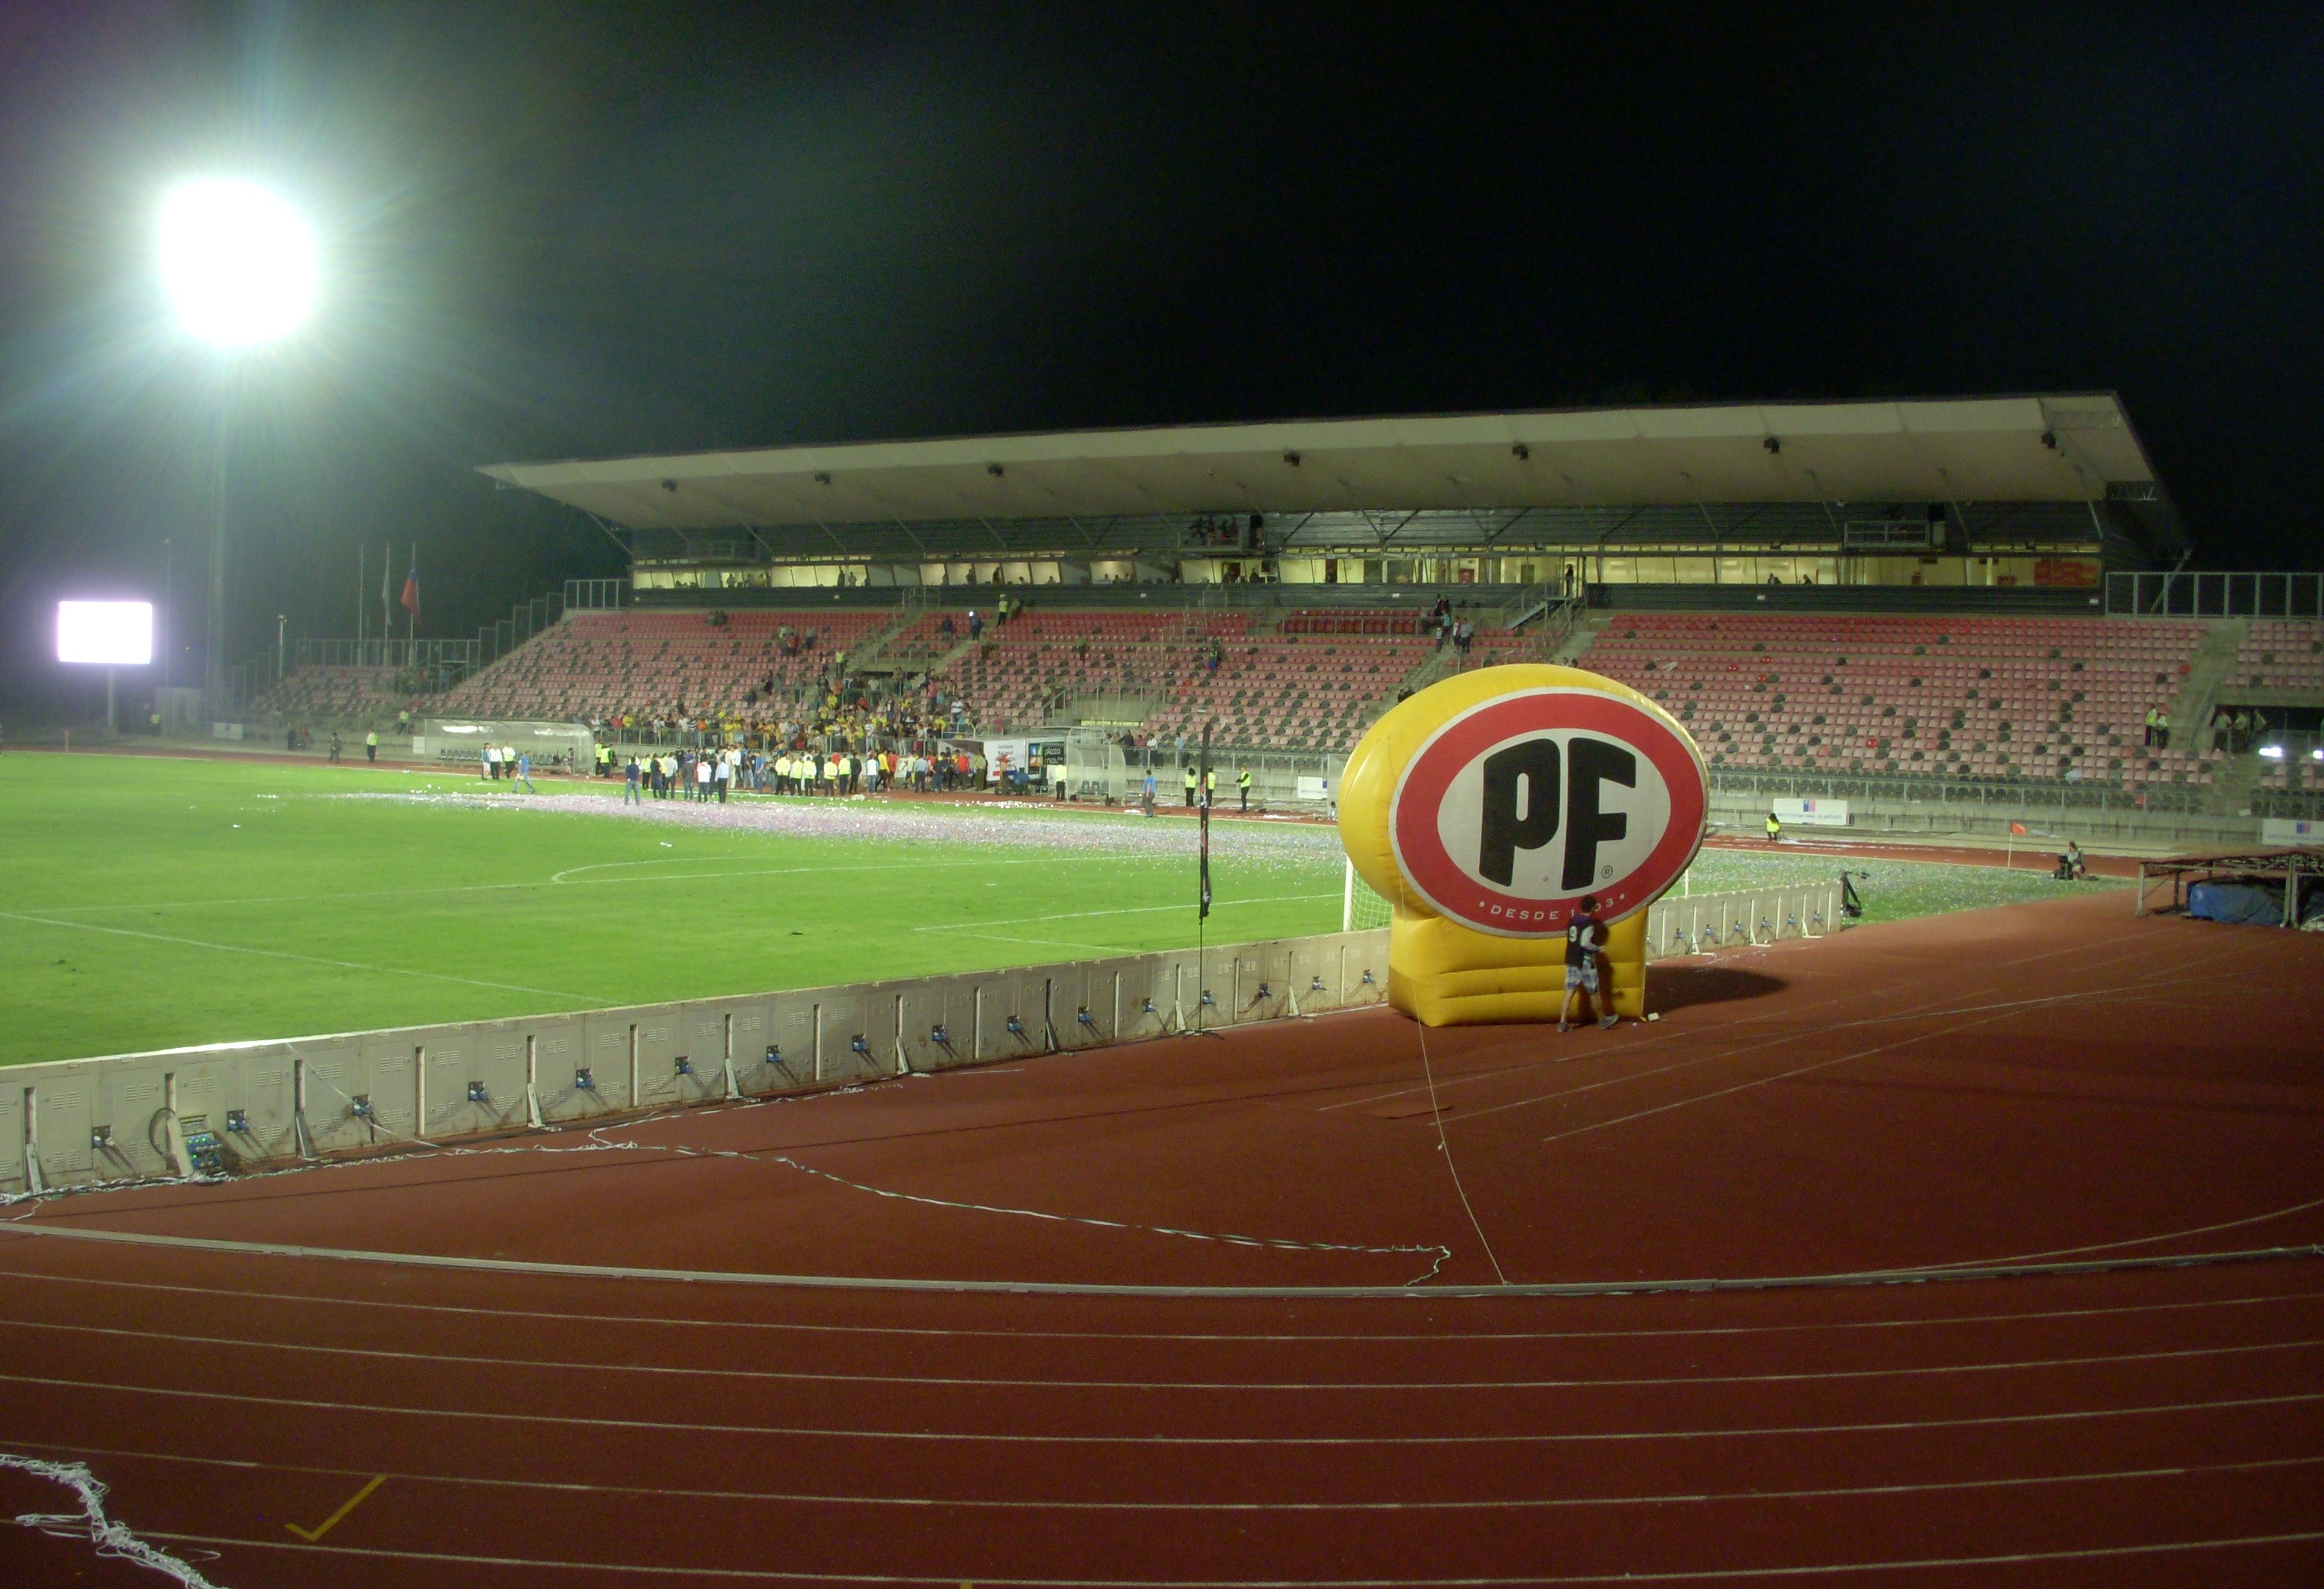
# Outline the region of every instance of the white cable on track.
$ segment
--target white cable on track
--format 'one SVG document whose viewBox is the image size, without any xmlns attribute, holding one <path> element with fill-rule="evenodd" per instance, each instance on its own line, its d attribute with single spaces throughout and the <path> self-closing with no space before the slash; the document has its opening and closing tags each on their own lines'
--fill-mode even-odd
<svg viewBox="0 0 2324 1589">
<path fill-rule="evenodd" d="M 88 1540 L 101 1557 L 124 1560 L 168 1577 L 188 1589 L 221 1589 L 192 1565 L 144 1541 L 106 1515 L 104 1504 L 108 1487 L 96 1478 L 85 1463 L 60 1463 L 0 1452 L 0 1468 L 14 1469 L 60 1484 L 73 1491 L 80 1504 L 79 1513 L 21 1513 L 14 1521 L 54 1538 Z"/>
</svg>

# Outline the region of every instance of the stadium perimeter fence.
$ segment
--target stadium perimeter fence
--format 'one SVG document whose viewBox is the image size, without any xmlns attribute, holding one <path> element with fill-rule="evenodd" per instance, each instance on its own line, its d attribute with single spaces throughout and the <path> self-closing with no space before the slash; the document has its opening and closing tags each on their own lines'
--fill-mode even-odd
<svg viewBox="0 0 2324 1589">
<path fill-rule="evenodd" d="M 1820 938 L 1841 925 L 1843 888 L 1837 878 L 1830 882 L 1682 896 L 1665 895 L 1649 907 L 1646 937 L 1648 960 L 1768 946 L 1783 939 Z M 1364 882 L 1350 864 L 1343 877 L 1343 930 L 1355 933 L 1386 928 L 1392 914 L 1391 903 Z"/>
<path fill-rule="evenodd" d="M 1388 932 L 1366 930 L 941 976 L 296 1039 L 251 1041 L 14 1067 L 0 1077 L 0 1195 L 33 1195 L 156 1178 L 290 1168 L 300 1163 L 669 1110 L 889 1080 L 902 1076 L 1378 1005 L 1386 998 Z M 1649 917 L 1649 956 L 1692 954 L 1821 935 L 1840 925 L 1839 883 L 1663 901 Z"/>
</svg>

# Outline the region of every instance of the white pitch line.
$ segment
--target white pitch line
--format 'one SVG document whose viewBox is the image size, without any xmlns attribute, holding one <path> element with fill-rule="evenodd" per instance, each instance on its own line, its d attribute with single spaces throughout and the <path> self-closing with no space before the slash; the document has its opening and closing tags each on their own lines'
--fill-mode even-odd
<svg viewBox="0 0 2324 1589">
<path fill-rule="evenodd" d="M 964 931 L 975 928 L 1003 927 L 1115 916 L 1176 911 L 1196 908 L 1193 900 L 1160 905 L 1056 913 L 1024 918 L 984 920 L 965 924 L 932 924 L 913 928 L 918 932 Z M 1310 901 L 1340 898 L 1336 892 L 1299 894 L 1214 901 L 1213 909 L 1272 902 Z"/>
<path fill-rule="evenodd" d="M 392 966 L 372 965 L 272 949 L 225 944 L 183 937 L 70 921 L 18 912 L 0 911 L 0 918 L 60 928 L 134 938 L 235 954 L 241 954 L 380 975 L 392 975 L 441 981 L 501 991 L 516 991 L 559 999 L 592 1002 L 597 996 Z"/>
<path fill-rule="evenodd" d="M 553 886 L 600 886 L 646 882 L 714 880 L 740 875 L 817 874 L 978 866 L 1047 865 L 1056 864 L 1055 855 L 1020 859 L 929 860 L 843 866 L 818 865 L 775 868 L 741 873 L 729 871 L 687 878 L 580 879 L 563 882 L 566 873 L 553 873 L 549 880 L 371 891 L 356 892 L 47 906 L 40 908 L 52 913 L 85 913 L 100 911 L 222 909 L 245 906 L 362 903 L 385 899 L 539 890 Z M 719 864 L 718 857 L 688 856 L 605 864 Z M 1125 855 L 1114 858 L 1131 861 L 1167 858 Z M 738 862 L 755 858 L 737 855 Z"/>
</svg>

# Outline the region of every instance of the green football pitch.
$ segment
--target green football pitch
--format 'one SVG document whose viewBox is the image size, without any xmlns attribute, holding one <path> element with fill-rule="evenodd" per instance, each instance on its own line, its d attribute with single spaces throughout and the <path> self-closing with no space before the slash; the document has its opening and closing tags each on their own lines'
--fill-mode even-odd
<svg viewBox="0 0 2324 1589">
<path fill-rule="evenodd" d="M 1196 940 L 1192 820 L 960 803 L 739 799 L 726 808 L 669 801 L 626 812 L 606 787 L 541 780 L 537 798 L 450 775 L 218 760 L 9 753 L 0 765 L 0 1064 L 927 975 L 1190 946 Z M 1211 943 L 1333 931 L 1342 925 L 1342 860 L 1333 834 L 1316 824 L 1217 824 Z M 1874 862 L 1863 888 L 1875 919 L 2039 896 L 2052 886 L 2034 873 Z M 1831 859 L 1708 851 L 1689 884 L 1696 892 L 1831 876 Z"/>
</svg>

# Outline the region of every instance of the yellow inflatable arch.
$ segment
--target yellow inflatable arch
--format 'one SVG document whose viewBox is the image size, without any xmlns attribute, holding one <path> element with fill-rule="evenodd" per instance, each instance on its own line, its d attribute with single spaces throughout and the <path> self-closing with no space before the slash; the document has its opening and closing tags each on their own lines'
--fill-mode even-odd
<svg viewBox="0 0 2324 1589">
<path fill-rule="evenodd" d="M 1636 1019 L 1644 1015 L 1646 910 L 1691 864 L 1703 833 L 1708 786 L 1700 753 L 1684 728 L 1648 697 L 1610 679 L 1566 666 L 1519 665 L 1483 669 L 1437 682 L 1389 709 L 1360 741 L 1343 772 L 1338 827 L 1357 874 L 1392 904 L 1388 1002 L 1427 1025 L 1557 1020 L 1565 996 L 1565 928 L 1583 895 L 1598 896 L 1613 1012 Z"/>
</svg>

